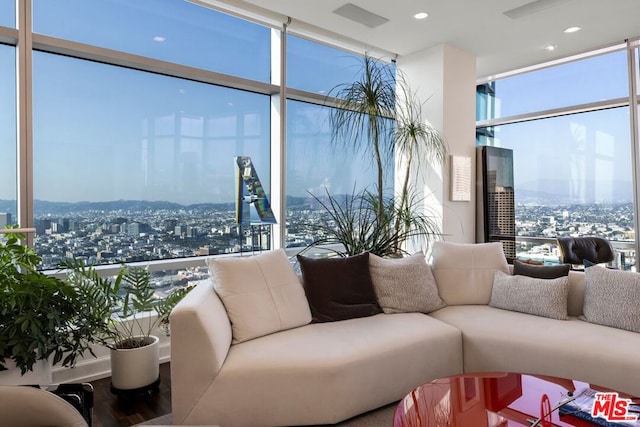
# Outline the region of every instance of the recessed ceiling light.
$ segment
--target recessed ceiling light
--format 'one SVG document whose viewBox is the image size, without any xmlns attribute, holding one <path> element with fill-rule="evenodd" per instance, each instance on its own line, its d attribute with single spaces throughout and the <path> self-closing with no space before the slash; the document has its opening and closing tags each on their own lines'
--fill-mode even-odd
<svg viewBox="0 0 640 427">
<path fill-rule="evenodd" d="M 581 30 L 581 27 L 577 26 L 571 26 L 573 27 L 569 27 L 564 30 L 564 33 L 573 33 Z"/>
<path fill-rule="evenodd" d="M 557 46 L 555 45 L 550 44 L 550 45 L 545 46 L 544 49 L 548 51 L 550 51 L 550 52 L 555 50 Z"/>
<path fill-rule="evenodd" d="M 420 20 L 424 19 L 428 17 L 428 13 L 426 12 L 419 12 L 414 15 L 414 18 Z"/>
</svg>

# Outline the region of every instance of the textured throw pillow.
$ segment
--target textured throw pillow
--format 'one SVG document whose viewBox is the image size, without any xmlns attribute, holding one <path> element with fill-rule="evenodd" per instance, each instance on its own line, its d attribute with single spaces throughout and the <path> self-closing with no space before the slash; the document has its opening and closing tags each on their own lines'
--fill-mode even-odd
<svg viewBox="0 0 640 427">
<path fill-rule="evenodd" d="M 374 289 L 378 302 L 384 313 L 420 312 L 428 313 L 446 306 L 438 294 L 438 290 L 430 268 L 423 254 L 419 253 L 408 257 L 393 259 L 386 259 L 373 254 L 369 254 L 369 268 Z"/>
<path fill-rule="evenodd" d="M 434 242 L 433 251 L 432 270 L 440 296 L 447 305 L 480 304 L 486 305 L 490 300 L 495 272 L 499 270 L 509 274 L 509 267 L 502 248 L 502 244 L 498 242 L 473 244 L 442 242 Z"/>
<path fill-rule="evenodd" d="M 603 268 L 595 266 L 585 269 L 585 291 L 582 320 L 594 323 L 632 331 L 640 332 L 640 273 Z"/>
<path fill-rule="evenodd" d="M 491 298 L 489 305 L 492 307 L 562 320 L 567 320 L 567 301 L 569 289 L 569 276 L 552 279 L 543 279 L 524 276 L 513 276 L 498 270 L 495 274 Z"/>
<path fill-rule="evenodd" d="M 565 276 L 568 276 L 571 266 L 570 264 L 564 264 L 547 266 L 543 265 L 535 265 L 522 262 L 518 260 L 514 260 L 513 265 L 513 275 L 520 275 L 543 279 L 553 279 Z"/>
<path fill-rule="evenodd" d="M 298 259 L 302 273 L 304 286 L 314 322 L 328 322 L 375 315 L 382 312 L 377 302 L 373 288 L 369 271 L 369 253 L 365 253 L 351 257 L 315 259 L 298 255 Z"/>
<path fill-rule="evenodd" d="M 233 343 L 238 343 L 275 332 L 307 324 L 311 321 L 310 309 L 303 288 L 283 249 L 279 249 L 251 257 L 209 258 L 207 262 L 214 287 L 225 307 L 232 326 Z"/>
</svg>

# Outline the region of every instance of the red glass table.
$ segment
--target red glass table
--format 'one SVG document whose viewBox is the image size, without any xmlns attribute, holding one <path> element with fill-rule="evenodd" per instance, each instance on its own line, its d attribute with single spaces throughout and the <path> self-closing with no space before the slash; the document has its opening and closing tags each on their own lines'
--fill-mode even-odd
<svg viewBox="0 0 640 427">
<path fill-rule="evenodd" d="M 530 426 L 535 423 L 540 427 L 569 426 L 595 426 L 594 421 L 598 421 L 602 425 L 606 425 L 607 417 L 616 414 L 613 410 L 609 412 L 606 402 L 599 408 L 600 416 L 589 418 L 596 391 L 609 395 L 618 395 L 611 390 L 578 381 L 556 377 L 527 375 L 515 373 L 483 373 L 481 374 L 468 374 L 438 379 L 417 388 L 408 394 L 398 405 L 394 414 L 394 427 L 439 427 L 443 426 L 462 427 L 487 427 Z M 634 420 L 638 415 L 640 399 L 619 393 L 619 400 L 625 400 L 628 404 L 628 411 L 624 411 L 627 421 L 609 425 L 631 426 L 640 426 L 640 421 Z M 556 407 L 565 402 L 562 408 Z"/>
</svg>

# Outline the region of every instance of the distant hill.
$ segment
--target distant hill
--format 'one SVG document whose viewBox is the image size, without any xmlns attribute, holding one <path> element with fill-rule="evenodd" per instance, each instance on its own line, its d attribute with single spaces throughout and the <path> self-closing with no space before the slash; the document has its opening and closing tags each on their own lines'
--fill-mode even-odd
<svg viewBox="0 0 640 427">
<path fill-rule="evenodd" d="M 583 200 L 576 201 L 571 195 L 569 183 L 565 180 L 546 179 L 519 184 L 516 190 L 517 203 L 539 205 L 555 205 L 583 203 L 588 204 L 610 200 L 616 203 L 628 203 L 632 201 L 633 186 L 631 182 L 617 181 L 587 181 L 582 195 Z M 51 214 L 56 215 L 94 211 L 152 211 L 169 210 L 228 211 L 235 210 L 235 202 L 217 203 L 202 203 L 186 205 L 165 201 L 121 200 L 93 202 L 84 201 L 78 202 L 55 202 L 40 200 L 34 200 L 35 215 Z M 287 206 L 292 209 L 319 209 L 320 205 L 311 195 L 305 196 L 287 196 Z M 0 200 L 0 212 L 6 212 L 16 215 L 16 200 Z M 338 200 L 344 200 L 345 195 L 333 195 Z"/>
<path fill-rule="evenodd" d="M 166 201 L 117 200 L 113 201 L 93 202 L 84 201 L 80 202 L 55 202 L 39 200 L 34 200 L 34 210 L 36 215 L 47 214 L 59 215 L 63 214 L 93 211 L 142 211 L 149 210 L 153 211 L 166 210 L 197 210 L 226 211 L 235 209 L 235 203 L 204 203 L 188 205 L 183 205 Z M 14 215 L 16 214 L 15 208 L 16 202 L 12 200 L 0 200 L 0 212 L 8 212 Z"/>
<path fill-rule="evenodd" d="M 631 181 L 593 180 L 585 180 L 583 189 L 571 189 L 570 182 L 566 180 L 548 179 L 539 180 L 522 183 L 517 185 L 515 191 L 516 199 L 521 203 L 544 205 L 571 204 L 579 203 L 586 204 L 596 203 L 606 201 L 611 201 L 614 203 L 630 203 L 633 199 L 633 186 Z M 580 194 L 580 200 L 576 200 L 576 194 Z"/>
</svg>

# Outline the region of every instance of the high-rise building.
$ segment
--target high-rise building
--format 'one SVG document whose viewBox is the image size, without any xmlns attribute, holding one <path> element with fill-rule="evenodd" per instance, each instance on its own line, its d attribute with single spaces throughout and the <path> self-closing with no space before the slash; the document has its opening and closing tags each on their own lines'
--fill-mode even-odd
<svg viewBox="0 0 640 427">
<path fill-rule="evenodd" d="M 490 146 L 477 147 L 477 208 L 476 212 L 477 220 L 477 242 L 501 242 L 505 256 L 509 259 L 514 259 L 516 255 L 515 234 L 515 206 L 513 168 L 513 150 Z"/>
<path fill-rule="evenodd" d="M 510 239 L 500 239 L 500 236 L 515 236 L 515 206 L 514 191 L 512 187 L 502 187 L 496 186 L 493 191 L 488 191 L 487 194 L 489 235 L 497 237 L 502 243 L 506 258 L 515 258 L 516 250 L 515 245 L 515 241 Z"/>
<path fill-rule="evenodd" d="M 12 222 L 11 214 L 9 213 L 0 213 L 0 228 L 6 228 L 7 225 L 13 225 Z"/>
</svg>

